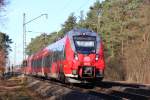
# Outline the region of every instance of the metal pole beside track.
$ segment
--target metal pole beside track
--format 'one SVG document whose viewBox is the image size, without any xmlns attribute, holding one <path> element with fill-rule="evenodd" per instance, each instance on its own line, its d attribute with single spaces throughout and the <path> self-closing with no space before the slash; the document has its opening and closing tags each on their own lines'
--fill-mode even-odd
<svg viewBox="0 0 150 100">
<path fill-rule="evenodd" d="M 25 36 L 26 32 L 25 21 L 25 13 L 23 13 L 23 60 L 25 60 L 25 46 L 26 34 Z"/>
<path fill-rule="evenodd" d="M 26 24 L 27 24 L 45 15 L 47 20 L 48 17 L 48 14 L 42 14 L 34 18 L 27 22 L 26 21 L 26 16 L 24 12 L 23 15 L 23 60 L 27 59 L 26 58 Z"/>
</svg>

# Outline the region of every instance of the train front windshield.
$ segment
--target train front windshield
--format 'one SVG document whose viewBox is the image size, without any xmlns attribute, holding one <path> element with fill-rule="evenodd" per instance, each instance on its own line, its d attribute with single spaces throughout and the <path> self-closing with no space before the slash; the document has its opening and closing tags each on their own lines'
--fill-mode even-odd
<svg viewBox="0 0 150 100">
<path fill-rule="evenodd" d="M 78 53 L 88 54 L 91 53 L 95 53 L 96 49 L 96 37 L 94 36 L 75 36 L 73 37 L 76 50 Z"/>
</svg>

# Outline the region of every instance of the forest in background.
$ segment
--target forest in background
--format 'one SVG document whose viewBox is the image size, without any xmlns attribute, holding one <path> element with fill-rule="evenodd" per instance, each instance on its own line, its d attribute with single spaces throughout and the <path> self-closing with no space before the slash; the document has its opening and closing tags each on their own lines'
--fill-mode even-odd
<svg viewBox="0 0 150 100">
<path fill-rule="evenodd" d="M 125 80 L 131 82 L 146 83 L 150 83 L 150 66 L 149 68 L 150 62 L 150 56 L 149 58 L 150 52 L 150 19 L 149 21 L 150 15 L 150 1 L 148 0 L 106 0 L 100 3 L 98 0 L 89 8 L 89 10 L 85 17 L 82 10 L 81 13 L 79 22 L 73 12 L 68 18 L 62 25 L 62 29 L 57 32 L 54 32 L 46 34 L 44 33 L 37 37 L 32 39 L 31 43 L 27 46 L 26 50 L 28 55 L 35 53 L 43 48 L 48 45 L 58 40 L 59 38 L 64 36 L 66 32 L 67 32 L 76 27 L 77 28 L 88 28 L 93 30 L 97 32 L 100 34 L 103 40 L 105 54 L 106 66 L 105 74 L 105 78 L 111 80 Z"/>
<path fill-rule="evenodd" d="M 0 31 L 0 76 L 4 73 L 7 60 L 9 52 L 10 50 L 11 52 L 11 48 L 10 45 L 12 42 L 12 38 L 11 40 L 7 34 Z M 4 9 L 8 2 L 6 4 L 6 0 L 0 0 L 0 12 L 6 11 L 4 10 L 6 9 Z M 0 13 L 0 20 L 2 16 L 1 15 Z M 1 23 L 1 19 L 0 21 Z"/>
</svg>

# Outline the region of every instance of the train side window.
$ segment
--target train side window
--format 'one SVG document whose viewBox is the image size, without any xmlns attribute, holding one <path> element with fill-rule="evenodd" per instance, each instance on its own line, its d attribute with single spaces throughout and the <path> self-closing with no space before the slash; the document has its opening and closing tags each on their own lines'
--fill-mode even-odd
<svg viewBox="0 0 150 100">
<path fill-rule="evenodd" d="M 40 59 L 38 59 L 38 69 L 40 66 Z"/>
<path fill-rule="evenodd" d="M 58 57 L 57 54 L 56 50 L 55 52 L 54 59 L 56 63 Z"/>
<path fill-rule="evenodd" d="M 42 56 L 41 61 L 41 67 L 43 67 L 43 60 L 44 60 Z"/>
<path fill-rule="evenodd" d="M 49 55 L 49 67 L 51 67 L 52 63 L 52 57 L 53 56 Z"/>
<path fill-rule="evenodd" d="M 48 67 L 52 66 L 50 64 L 50 55 L 48 55 L 47 58 Z"/>
<path fill-rule="evenodd" d="M 34 67 L 34 60 L 32 60 L 32 67 Z"/>
<path fill-rule="evenodd" d="M 33 60 L 31 60 L 31 67 L 33 67 Z"/>
<path fill-rule="evenodd" d="M 47 58 L 45 60 L 45 64 L 46 66 L 44 67 L 48 67 L 48 56 L 44 57 Z"/>
<path fill-rule="evenodd" d="M 39 60 L 39 67 L 41 67 L 41 57 Z"/>
<path fill-rule="evenodd" d="M 63 59 L 66 59 L 65 47 L 64 45 L 63 48 Z"/>
<path fill-rule="evenodd" d="M 32 61 L 32 67 L 34 67 L 34 61 L 32 59 L 31 63 Z"/>
<path fill-rule="evenodd" d="M 36 60 L 34 60 L 34 69 L 36 66 Z"/>
<path fill-rule="evenodd" d="M 37 67 L 41 66 L 40 65 L 40 62 L 38 58 L 37 63 Z"/>
<path fill-rule="evenodd" d="M 36 60 L 34 60 L 34 69 L 36 66 Z"/>
<path fill-rule="evenodd" d="M 41 59 L 39 59 L 39 67 L 41 67 Z"/>
<path fill-rule="evenodd" d="M 35 66 L 37 69 L 37 60 L 35 60 Z"/>
<path fill-rule="evenodd" d="M 47 55 L 45 58 L 45 67 L 47 67 Z"/>
<path fill-rule="evenodd" d="M 47 67 L 47 55 L 45 58 L 45 67 Z"/>
<path fill-rule="evenodd" d="M 51 56 L 51 61 L 54 62 L 54 51 Z"/>
<path fill-rule="evenodd" d="M 32 63 L 33 65 L 32 64 L 33 68 L 35 66 L 34 61 L 33 59 Z"/>
<path fill-rule="evenodd" d="M 38 61 L 38 60 L 35 60 L 35 66 L 37 69 Z"/>
<path fill-rule="evenodd" d="M 34 61 L 33 65 L 34 63 L 34 69 L 35 67 L 35 59 Z"/>
<path fill-rule="evenodd" d="M 43 67 L 45 67 L 45 57 L 43 57 L 42 64 Z"/>
<path fill-rule="evenodd" d="M 38 67 L 41 67 L 41 59 L 37 60 L 39 61 Z"/>
<path fill-rule="evenodd" d="M 57 62 L 60 58 L 61 54 L 60 55 L 59 51 L 56 51 L 56 60 Z"/>
<path fill-rule="evenodd" d="M 53 52 L 52 59 L 53 57 L 53 62 L 55 62 L 55 52 Z"/>
<path fill-rule="evenodd" d="M 40 66 L 40 59 L 38 59 L 38 69 Z"/>
<path fill-rule="evenodd" d="M 36 61 L 36 68 L 38 68 L 38 58 Z"/>
</svg>

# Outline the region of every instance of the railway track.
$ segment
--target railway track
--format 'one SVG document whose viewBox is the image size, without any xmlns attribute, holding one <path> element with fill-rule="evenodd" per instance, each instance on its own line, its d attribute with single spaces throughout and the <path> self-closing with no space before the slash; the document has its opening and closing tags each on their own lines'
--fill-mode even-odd
<svg viewBox="0 0 150 100">
<path fill-rule="evenodd" d="M 42 87 L 44 88 L 43 89 L 49 86 L 54 85 L 53 87 L 54 87 L 66 88 L 62 91 L 65 93 L 66 91 L 64 90 L 70 90 L 69 95 L 63 95 L 64 99 L 63 100 L 81 100 L 85 99 L 92 100 L 150 100 L 150 91 L 149 87 L 145 86 L 146 85 L 130 84 L 128 82 L 128 84 L 116 82 L 107 82 L 105 81 L 101 83 L 96 83 L 95 87 L 90 86 L 86 85 L 81 85 L 63 84 L 57 81 L 46 79 L 45 81 L 45 79 L 29 77 L 29 80 L 36 81 L 36 80 L 41 81 L 45 83 L 47 83 L 47 85 Z M 51 93 L 55 91 L 55 89 L 56 89 L 57 92 L 57 89 L 58 88 L 53 89 L 52 88 L 52 87 L 48 89 Z M 47 94 L 43 94 L 47 97 L 52 96 L 52 93 L 50 96 L 47 92 Z M 42 88 L 38 89 L 38 90 L 42 89 Z M 51 89 L 54 90 L 52 92 Z M 36 85 L 39 86 L 39 85 L 40 84 Z M 35 84 L 34 87 L 36 87 Z"/>
<path fill-rule="evenodd" d="M 125 99 L 140 100 L 150 100 L 150 86 L 146 85 L 139 84 L 129 83 L 116 82 L 108 81 L 104 81 L 100 83 L 98 83 L 96 84 L 96 88 L 105 89 L 107 91 L 108 89 L 109 93 L 109 94 L 119 97 L 125 98 Z"/>
<path fill-rule="evenodd" d="M 122 100 L 122 98 L 110 95 L 102 92 L 98 92 L 96 91 L 92 88 L 86 87 L 88 86 L 83 86 L 83 87 L 78 85 L 74 85 L 70 84 L 71 85 L 67 84 L 63 84 L 57 81 L 46 79 L 46 80 L 39 78 L 37 78 L 33 77 L 35 78 L 30 80 L 34 81 L 33 80 L 35 81 L 36 80 L 44 81 L 42 82 L 47 83 L 50 85 L 56 85 L 52 87 L 56 87 L 55 86 L 59 88 L 59 87 L 64 88 L 62 87 L 68 88 L 63 90 L 65 90 L 69 89 L 71 94 L 70 94 L 64 97 L 66 98 L 62 100 L 69 100 L 71 99 L 72 100 L 78 100 L 76 99 L 81 100 L 87 100 L 85 99 L 92 100 L 113 100 L 111 99 L 115 100 L 113 99 L 118 100 Z M 36 85 L 38 86 L 40 85 L 38 84 L 34 85 L 33 84 L 34 88 L 33 86 L 34 89 L 36 87 Z M 53 90 L 51 91 L 50 89 L 51 93 Z M 63 99 L 61 98 L 60 100 L 61 100 Z M 62 91 L 65 92 L 67 91 Z M 48 95 L 47 93 L 47 95 L 46 98 Z"/>
<path fill-rule="evenodd" d="M 118 97 L 125 99 L 136 100 L 149 100 L 150 98 L 150 96 L 139 94 L 138 94 L 131 92 L 122 91 L 119 89 L 113 89 L 109 88 L 111 89 L 103 89 L 103 93 L 104 92 L 110 95 Z M 96 86 L 97 90 L 98 90 L 98 89 Z M 101 90 L 101 89 L 100 88 L 100 90 Z"/>
<path fill-rule="evenodd" d="M 123 82 L 111 81 L 104 81 L 101 83 L 97 83 L 99 82 L 95 83 L 98 85 L 96 86 L 108 87 L 117 86 L 126 87 L 139 88 L 146 89 L 150 89 L 150 85 L 146 85 L 134 83 L 127 83 Z"/>
</svg>

